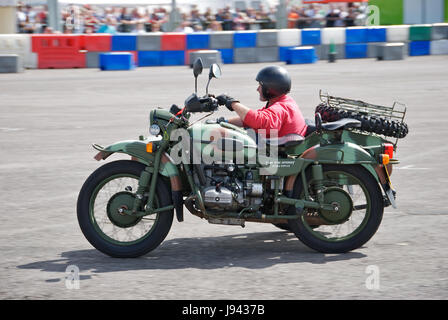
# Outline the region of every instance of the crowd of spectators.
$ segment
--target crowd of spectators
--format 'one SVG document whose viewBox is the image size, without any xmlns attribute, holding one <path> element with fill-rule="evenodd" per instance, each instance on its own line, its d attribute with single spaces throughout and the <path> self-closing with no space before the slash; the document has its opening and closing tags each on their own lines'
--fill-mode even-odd
<svg viewBox="0 0 448 320">
<path fill-rule="evenodd" d="M 161 31 L 167 31 L 170 14 L 168 10 L 163 7 L 96 7 L 88 5 L 71 5 L 61 8 L 61 22 L 64 33 L 141 33 Z M 209 7 L 202 13 L 196 5 L 192 5 L 188 13 L 180 12 L 180 23 L 174 31 L 185 32 L 235 30 L 271 29 L 276 27 L 276 8 L 266 8 L 260 3 L 257 8 L 233 9 L 228 6 L 213 12 Z M 317 4 L 312 4 L 301 6 L 293 6 L 288 9 L 287 28 L 308 28 L 362 25 L 365 19 L 364 8 L 357 3 L 345 5 L 335 6 L 324 6 Z M 17 7 L 17 25 L 19 33 L 52 33 L 57 32 L 48 27 L 48 12 L 46 6 L 30 6 L 19 3 Z"/>
</svg>

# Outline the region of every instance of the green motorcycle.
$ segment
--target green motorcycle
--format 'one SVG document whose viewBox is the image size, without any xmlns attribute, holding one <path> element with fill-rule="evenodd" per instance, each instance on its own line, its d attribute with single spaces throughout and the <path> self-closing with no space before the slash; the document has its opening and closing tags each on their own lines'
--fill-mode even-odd
<svg viewBox="0 0 448 320">
<path fill-rule="evenodd" d="M 203 68 L 200 58 L 193 65 L 196 92 L 186 99 L 184 109 L 173 105 L 170 110 L 156 109 L 150 112 L 150 136 L 130 141 L 123 141 L 105 147 L 93 144 L 98 151 L 95 160 L 104 160 L 114 153 L 124 153 L 131 156 L 131 160 L 121 160 L 107 163 L 93 172 L 82 186 L 77 203 L 77 214 L 80 227 L 87 240 L 96 248 L 107 255 L 124 258 L 142 256 L 159 246 L 170 230 L 175 212 L 178 222 L 183 221 L 184 207 L 193 214 L 213 224 L 245 226 L 246 222 L 269 223 L 293 233 L 307 246 L 317 251 L 327 253 L 342 253 L 357 249 L 366 243 L 375 233 L 380 225 L 385 207 L 391 205 L 395 207 L 396 194 L 390 180 L 392 165 L 398 163 L 394 158 L 398 139 L 406 136 L 407 128 L 403 121 L 406 112 L 363 102 L 321 94 L 322 104 L 318 106 L 314 124 L 310 122 L 306 137 L 293 134 L 278 138 L 266 138 L 230 124 L 223 119 L 190 123 L 191 114 L 202 112 L 209 116 L 219 107 L 217 101 L 208 91 L 210 80 L 221 76 L 221 69 L 215 64 L 211 66 L 205 96 L 197 96 L 197 79 Z M 387 136 L 398 138 L 395 142 L 387 141 Z"/>
</svg>

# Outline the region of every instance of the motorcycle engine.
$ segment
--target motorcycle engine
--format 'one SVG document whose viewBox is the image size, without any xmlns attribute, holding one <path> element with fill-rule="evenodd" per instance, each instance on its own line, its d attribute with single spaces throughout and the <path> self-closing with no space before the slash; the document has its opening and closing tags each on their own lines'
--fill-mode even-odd
<svg viewBox="0 0 448 320">
<path fill-rule="evenodd" d="M 202 190 L 203 201 L 206 207 L 213 210 L 219 210 L 236 211 L 251 204 L 260 204 L 262 200 L 263 188 L 261 183 L 249 183 L 243 179 L 243 175 L 237 166 L 233 164 L 215 164 L 213 165 L 203 165 L 201 166 L 203 170 L 207 184 Z"/>
</svg>

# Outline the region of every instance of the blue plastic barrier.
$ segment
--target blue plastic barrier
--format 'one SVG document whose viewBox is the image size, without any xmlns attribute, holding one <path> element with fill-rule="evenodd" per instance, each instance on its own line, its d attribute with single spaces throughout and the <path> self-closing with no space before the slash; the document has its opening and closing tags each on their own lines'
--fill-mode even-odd
<svg viewBox="0 0 448 320">
<path fill-rule="evenodd" d="M 302 45 L 320 45 L 321 43 L 321 30 L 319 29 L 303 29 L 302 32 L 301 37 L 302 41 Z"/>
<path fill-rule="evenodd" d="M 386 42 L 386 28 L 384 27 L 376 27 L 374 28 L 368 28 L 367 31 L 367 42 Z"/>
<path fill-rule="evenodd" d="M 304 64 L 315 63 L 318 59 L 315 48 L 313 47 L 293 47 L 295 48 L 288 49 L 288 57 L 286 63 L 289 64 Z"/>
<path fill-rule="evenodd" d="M 411 41 L 409 44 L 409 56 L 416 56 L 429 55 L 430 53 L 430 41 Z"/>
<path fill-rule="evenodd" d="M 132 53 L 121 52 L 119 53 L 109 52 L 107 53 L 102 53 L 99 55 L 100 65 L 100 70 L 131 70 L 135 68 L 134 59 Z"/>
<path fill-rule="evenodd" d="M 357 43 L 355 44 L 346 44 L 345 49 L 345 56 L 347 59 L 358 58 L 367 58 L 368 47 L 366 43 Z"/>
<path fill-rule="evenodd" d="M 160 66 L 161 64 L 161 60 L 162 52 L 160 51 L 139 51 L 138 54 L 138 65 L 143 67 L 148 66 Z"/>
<path fill-rule="evenodd" d="M 346 31 L 346 43 L 366 43 L 368 39 L 368 37 L 367 28 L 347 28 Z"/>
<path fill-rule="evenodd" d="M 207 49 L 209 48 L 209 44 L 210 34 L 208 33 L 196 33 L 192 34 L 187 34 L 186 39 L 187 44 L 186 45 L 188 50 L 195 49 Z"/>
<path fill-rule="evenodd" d="M 161 52 L 161 65 L 164 66 L 184 65 L 185 63 L 185 51 L 181 50 L 171 50 L 169 51 L 165 51 Z"/>
<path fill-rule="evenodd" d="M 285 47 L 279 47 L 279 60 L 282 61 L 287 61 L 289 56 L 289 52 L 288 50 L 292 48 L 294 48 L 297 46 L 287 46 Z"/>
<path fill-rule="evenodd" d="M 221 52 L 221 56 L 222 62 L 226 64 L 230 64 L 234 63 L 234 51 L 235 50 L 226 48 L 224 49 L 215 49 Z"/>
<path fill-rule="evenodd" d="M 137 36 L 135 35 L 128 35 L 119 34 L 115 35 L 112 35 L 112 51 L 136 51 L 137 49 Z"/>
<path fill-rule="evenodd" d="M 254 32 L 235 32 L 234 35 L 234 48 L 239 48 L 256 47 L 256 42 L 257 34 L 254 30 Z"/>
</svg>

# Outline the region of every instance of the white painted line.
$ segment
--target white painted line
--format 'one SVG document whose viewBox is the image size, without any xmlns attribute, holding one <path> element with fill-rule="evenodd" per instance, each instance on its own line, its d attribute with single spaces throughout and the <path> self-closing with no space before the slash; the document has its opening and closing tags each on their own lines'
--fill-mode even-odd
<svg viewBox="0 0 448 320">
<path fill-rule="evenodd" d="M 0 130 L 6 132 L 12 132 L 26 130 L 23 128 L 10 128 L 0 127 Z"/>
</svg>

